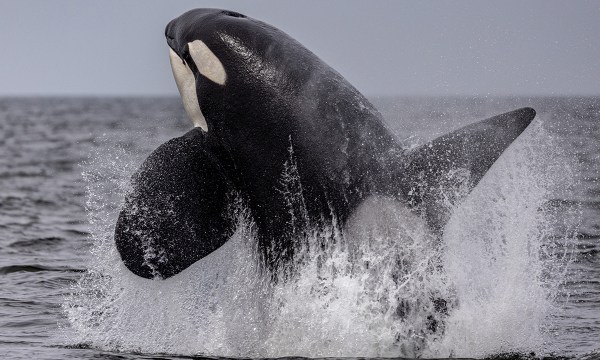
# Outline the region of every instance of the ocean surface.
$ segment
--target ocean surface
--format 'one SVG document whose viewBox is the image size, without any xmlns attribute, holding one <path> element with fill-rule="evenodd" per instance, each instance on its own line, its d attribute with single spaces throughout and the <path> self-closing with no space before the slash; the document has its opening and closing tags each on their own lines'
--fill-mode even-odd
<svg viewBox="0 0 600 360">
<path fill-rule="evenodd" d="M 83 359 L 184 358 L 190 356 L 253 358 L 301 357 L 520 358 L 536 356 L 600 359 L 600 97 L 495 98 L 417 98 L 372 98 L 397 136 L 409 148 L 472 122 L 528 105 L 538 110 L 537 119 L 499 160 L 472 193 L 461 202 L 452 204 L 454 210 L 439 247 L 430 248 L 421 240 L 427 233 L 413 215 L 392 212 L 376 226 L 394 229 L 392 237 L 375 235 L 363 244 L 338 244 L 327 249 L 307 250 L 297 277 L 285 284 L 270 285 L 256 266 L 251 231 L 244 223 L 226 246 L 167 282 L 138 279 L 122 267 L 112 241 L 115 220 L 130 177 L 146 156 L 160 144 L 191 129 L 178 98 L 0 98 L 0 359 Z M 437 321 L 436 331 L 430 331 L 431 296 L 447 299 L 447 313 Z M 400 261 L 410 262 L 401 274 L 392 265 Z M 441 259 L 441 267 L 428 266 L 431 258 Z M 369 209 L 360 215 L 369 223 Z"/>
</svg>

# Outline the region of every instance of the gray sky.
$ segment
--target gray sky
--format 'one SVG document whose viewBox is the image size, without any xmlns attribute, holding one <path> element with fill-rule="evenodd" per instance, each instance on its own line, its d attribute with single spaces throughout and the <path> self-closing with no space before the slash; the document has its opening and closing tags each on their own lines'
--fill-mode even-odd
<svg viewBox="0 0 600 360">
<path fill-rule="evenodd" d="M 164 28 L 168 21 L 190 8 L 213 7 L 232 9 L 272 24 L 293 36 L 341 73 L 366 95 L 561 95 L 600 94 L 600 1 L 373 1 L 263 1 L 55 0 L 0 0 L 0 95 L 173 95 L 177 93 L 169 66 L 167 46 L 164 40 Z"/>
</svg>

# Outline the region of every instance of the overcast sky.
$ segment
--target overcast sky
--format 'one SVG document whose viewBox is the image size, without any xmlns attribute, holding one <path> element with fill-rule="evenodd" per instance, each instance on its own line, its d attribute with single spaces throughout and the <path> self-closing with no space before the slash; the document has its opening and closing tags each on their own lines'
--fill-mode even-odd
<svg viewBox="0 0 600 360">
<path fill-rule="evenodd" d="M 61 0 L 0 0 L 0 95 L 173 95 L 177 92 L 170 70 L 164 28 L 168 21 L 190 8 L 213 7 L 232 9 L 272 24 L 294 37 L 336 69 L 366 95 L 600 95 L 600 1 L 368 1 L 257 1 Z"/>
</svg>

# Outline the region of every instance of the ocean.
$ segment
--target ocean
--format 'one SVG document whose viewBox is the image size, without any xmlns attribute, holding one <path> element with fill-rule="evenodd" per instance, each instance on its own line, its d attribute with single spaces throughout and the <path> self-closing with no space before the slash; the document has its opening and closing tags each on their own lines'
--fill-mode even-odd
<svg viewBox="0 0 600 360">
<path fill-rule="evenodd" d="M 110 359 L 211 357 L 256 358 L 301 357 L 370 358 L 393 357 L 418 358 L 527 358 L 538 357 L 600 359 L 600 97 L 389 97 L 372 99 L 400 141 L 410 148 L 477 120 L 525 106 L 537 109 L 537 119 L 502 156 L 467 199 L 455 204 L 440 247 L 429 248 L 418 240 L 425 235 L 419 219 L 394 213 L 383 221 L 396 230 L 393 238 L 370 240 L 363 244 L 338 244 L 326 249 L 308 249 L 296 277 L 287 283 L 270 284 L 256 265 L 250 224 L 242 224 L 232 239 L 217 252 L 172 279 L 161 281 L 139 279 L 122 267 L 112 241 L 115 220 L 128 186 L 128 179 L 152 149 L 192 128 L 178 98 L 1 98 L 0 107 L 0 357 L 7 359 Z M 447 311 L 434 332 L 427 330 L 432 293 L 447 300 Z M 397 260 L 413 259 L 408 272 L 394 273 Z M 432 258 L 441 259 L 442 266 L 433 268 L 426 262 Z"/>
</svg>

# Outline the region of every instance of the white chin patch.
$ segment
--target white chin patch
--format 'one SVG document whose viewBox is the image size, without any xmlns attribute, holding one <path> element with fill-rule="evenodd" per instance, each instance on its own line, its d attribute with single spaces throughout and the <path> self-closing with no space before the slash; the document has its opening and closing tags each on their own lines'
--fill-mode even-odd
<svg viewBox="0 0 600 360">
<path fill-rule="evenodd" d="M 222 64 L 213 52 L 209 49 L 205 43 L 200 40 L 195 40 L 195 41 L 188 43 L 189 52 L 199 72 L 208 79 L 220 85 L 224 85 L 226 81 L 226 73 Z"/>
<path fill-rule="evenodd" d="M 206 120 L 200 109 L 196 89 L 195 78 L 192 71 L 174 51 L 170 48 L 170 61 L 174 77 L 180 94 L 182 99 L 185 111 L 195 127 L 200 127 L 203 131 L 207 132 L 208 128 Z"/>
</svg>

